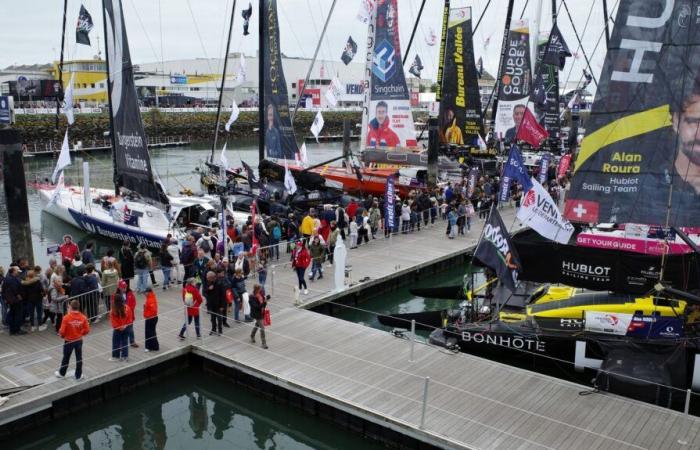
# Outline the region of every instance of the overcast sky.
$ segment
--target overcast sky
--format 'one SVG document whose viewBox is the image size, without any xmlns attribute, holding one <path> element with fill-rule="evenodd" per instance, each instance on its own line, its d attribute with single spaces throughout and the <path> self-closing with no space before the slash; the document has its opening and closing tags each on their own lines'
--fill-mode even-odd
<svg viewBox="0 0 700 450">
<path fill-rule="evenodd" d="M 224 54 L 225 36 L 233 0 L 122 0 L 133 63 L 199 57 L 220 57 Z M 0 68 L 15 64 L 47 63 L 59 59 L 63 2 L 56 0 L 32 0 L 28 2 L 0 0 L 0 15 L 3 19 L 3 44 L 0 53 Z M 332 0 L 278 0 L 282 52 L 287 56 L 312 57 Z M 98 53 L 97 39 L 104 46 L 101 0 L 68 0 L 68 11 L 66 47 L 67 58 L 88 58 Z M 356 60 L 362 60 L 367 27 L 355 19 L 361 0 L 338 0 L 320 52 L 320 59 L 335 61 L 325 69 L 332 71 L 335 64 L 341 65 L 340 56 L 344 43 L 349 35 L 360 45 Z M 594 54 L 594 49 L 603 32 L 602 0 L 567 0 L 578 33 L 583 36 L 583 47 L 589 56 L 596 79 L 601 69 L 604 56 L 604 37 Z M 507 4 L 507 0 L 493 0 L 474 36 L 476 58 L 483 56 L 486 71 L 496 73 Z M 439 37 L 443 0 L 428 0 L 405 68 L 418 52 L 425 66 L 424 77 L 435 78 L 439 44 L 432 47 L 425 43 L 431 28 Z M 249 36 L 243 37 L 240 11 L 249 2 L 238 0 L 231 51 L 242 51 L 253 56 L 258 47 L 257 0 L 251 1 L 254 11 Z M 398 0 L 402 52 L 406 47 L 421 0 Z M 75 44 L 75 26 L 81 2 L 92 15 L 95 26 L 91 33 L 92 48 Z M 571 58 L 561 73 L 562 80 L 578 81 L 586 62 L 580 49 L 578 58 Z M 518 20 L 527 2 L 523 17 L 532 22 L 536 20 L 538 0 L 516 0 L 513 18 Z M 570 48 L 575 51 L 578 45 L 566 11 L 561 7 L 558 24 Z M 452 0 L 452 6 L 471 6 L 475 24 L 488 0 Z M 543 0 L 541 29 L 549 30 L 551 26 L 551 0 Z M 618 2 L 610 0 L 609 4 L 614 7 Z M 220 67 L 211 67 L 217 73 Z"/>
</svg>

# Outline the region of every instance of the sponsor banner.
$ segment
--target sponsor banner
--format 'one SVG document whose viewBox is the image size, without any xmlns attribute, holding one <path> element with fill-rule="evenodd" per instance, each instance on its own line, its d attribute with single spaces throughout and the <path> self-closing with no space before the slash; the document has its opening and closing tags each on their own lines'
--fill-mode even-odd
<svg viewBox="0 0 700 450">
<path fill-rule="evenodd" d="M 548 41 L 548 39 L 538 41 L 538 67 L 536 72 L 542 77 L 542 83 L 544 87 L 545 99 L 544 105 L 535 104 L 535 111 L 538 121 L 542 124 L 549 134 L 547 142 L 550 152 L 559 152 L 559 146 L 560 123 L 559 96 L 559 72 L 556 66 L 541 63 Z"/>
<path fill-rule="evenodd" d="M 532 83 L 529 43 L 529 30 L 527 20 L 518 20 L 513 22 L 506 41 L 506 49 L 501 66 L 503 71 L 499 74 L 500 79 L 498 97 L 498 106 L 495 121 L 495 132 L 500 136 L 504 137 L 506 141 L 513 141 L 529 99 Z"/>
<path fill-rule="evenodd" d="M 468 189 L 467 194 L 469 198 L 471 198 L 475 190 L 477 183 L 479 171 L 476 167 L 473 167 L 470 171 L 468 177 Z"/>
<path fill-rule="evenodd" d="M 675 339 L 680 338 L 684 336 L 684 324 L 682 319 L 674 317 L 659 317 L 640 315 L 634 315 L 628 328 L 626 336 L 635 337 L 646 339 L 660 339 L 658 338 Z"/>
<path fill-rule="evenodd" d="M 520 184 L 525 192 L 529 191 L 532 187 L 531 179 L 529 177 L 520 152 L 516 145 L 512 144 L 508 159 L 504 167 L 501 180 L 499 200 L 501 202 L 507 201 L 510 195 L 510 187 L 512 180 Z"/>
<path fill-rule="evenodd" d="M 189 82 L 188 81 L 187 75 L 179 74 L 171 74 L 170 77 L 170 83 L 173 84 L 181 85 L 185 85 Z"/>
<path fill-rule="evenodd" d="M 277 0 L 261 0 L 263 4 L 264 15 L 262 19 L 262 28 L 265 32 L 268 45 L 264 45 L 263 60 L 264 98 L 265 118 L 265 132 L 264 139 L 267 158 L 294 160 L 298 153 L 298 149 L 289 113 L 288 96 L 281 58 L 279 25 L 277 11 Z M 320 105 L 320 89 L 317 96 Z"/>
<path fill-rule="evenodd" d="M 494 204 L 491 209 L 488 220 L 485 225 L 478 245 L 474 253 L 474 258 L 478 259 L 481 263 L 495 271 L 501 283 L 513 292 L 516 288 L 518 284 L 518 273 L 522 267 L 516 250 L 511 243 L 509 234 Z"/>
<path fill-rule="evenodd" d="M 440 99 L 439 130 L 441 144 L 469 145 L 478 146 L 478 136 L 484 134 L 483 121 L 481 115 L 481 101 L 477 78 L 472 37 L 472 25 L 471 8 L 452 8 L 449 13 L 442 77 L 442 86 Z"/>
<path fill-rule="evenodd" d="M 551 160 L 552 154 L 548 152 L 544 152 L 539 162 L 539 167 L 538 182 L 541 184 L 545 184 L 547 181 L 549 166 Z"/>
<path fill-rule="evenodd" d="M 546 353 L 546 342 L 538 339 L 517 335 L 503 335 L 488 333 L 466 331 L 462 331 L 462 340 L 465 342 L 472 342 L 478 344 L 485 344 L 522 350 L 541 353 Z"/>
<path fill-rule="evenodd" d="M 11 122 L 11 109 L 10 105 L 9 96 L 0 96 L 0 124 L 5 124 L 9 125 Z"/>
<path fill-rule="evenodd" d="M 120 242 L 127 241 L 134 245 L 138 245 L 142 243 L 151 248 L 158 248 L 162 245 L 163 237 L 158 236 L 146 233 L 129 228 L 119 226 L 114 223 L 105 222 L 79 212 L 70 208 L 67 209 L 78 226 L 86 232 L 100 235 Z"/>
<path fill-rule="evenodd" d="M 517 213 L 517 218 L 525 225 L 536 231 L 542 236 L 553 241 L 567 245 L 574 231 L 574 227 L 561 214 L 552 198 L 541 184 L 532 179 L 532 188 L 524 194 L 522 204 Z"/>
<path fill-rule="evenodd" d="M 585 311 L 585 330 L 588 331 L 607 334 L 622 335 L 626 335 L 629 326 L 632 320 L 633 314 L 600 312 L 594 311 Z"/>
<path fill-rule="evenodd" d="M 437 102 L 440 102 L 442 98 L 443 75 L 445 63 L 445 53 L 447 38 L 447 34 L 450 6 L 450 0 L 444 0 L 442 16 L 442 23 L 439 53 L 438 52 L 439 57 L 435 98 Z M 431 35 L 435 35 L 433 30 L 431 27 L 430 31 Z M 434 41 L 432 45 L 434 45 Z M 426 41 L 427 43 L 427 36 Z"/>
<path fill-rule="evenodd" d="M 563 156 L 560 159 L 559 165 L 557 171 L 557 178 L 559 179 L 565 176 L 566 176 L 567 171 L 569 170 L 571 159 L 571 154 L 567 154 Z"/>
<path fill-rule="evenodd" d="M 370 78 L 370 97 L 368 105 L 365 145 L 369 147 L 401 147 L 415 148 L 417 144 L 410 102 L 410 94 L 408 90 L 402 64 L 399 31 L 397 0 L 387 0 L 376 5 L 376 13 L 373 44 L 371 51 Z M 368 43 L 372 38 L 370 30 Z"/>
<path fill-rule="evenodd" d="M 616 236 L 608 236 L 582 232 L 577 236 L 576 241 L 577 245 L 584 247 L 598 248 L 625 251 L 653 255 L 663 255 L 664 253 L 675 254 L 684 254 L 693 251 L 688 245 L 682 242 L 671 242 L 667 243 L 662 240 L 649 240 L 645 239 Z"/>
<path fill-rule="evenodd" d="M 387 179 L 385 194 L 385 211 L 386 229 L 393 229 L 395 224 L 395 194 L 396 196 L 395 187 L 395 177 L 392 176 Z"/>
<path fill-rule="evenodd" d="M 669 193 L 672 187 L 671 208 L 668 220 L 669 226 L 686 226 L 700 223 L 700 209 L 696 206 L 700 190 L 700 140 L 696 139 L 697 123 L 696 112 L 700 106 L 700 34 L 700 12 L 694 2 L 680 1 L 621 0 L 589 119 L 586 124 L 586 136 L 577 155 L 570 193 L 571 197 L 597 203 L 599 213 L 596 222 L 667 224 Z"/>
<path fill-rule="evenodd" d="M 362 84 L 346 84 L 345 87 L 345 91 L 347 95 L 358 95 L 363 93 L 364 92 L 364 88 Z"/>
<path fill-rule="evenodd" d="M 103 5 L 106 24 L 106 45 L 110 75 L 109 83 L 110 109 L 112 117 L 113 134 L 112 138 L 115 166 L 115 184 L 137 193 L 146 199 L 167 205 L 169 201 L 167 195 L 155 182 L 139 106 L 123 15 L 121 0 L 104 0 Z"/>
</svg>

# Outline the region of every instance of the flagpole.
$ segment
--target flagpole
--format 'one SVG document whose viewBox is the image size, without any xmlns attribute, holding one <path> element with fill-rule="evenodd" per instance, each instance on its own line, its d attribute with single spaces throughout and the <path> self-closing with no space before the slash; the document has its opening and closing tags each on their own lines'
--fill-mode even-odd
<svg viewBox="0 0 700 450">
<path fill-rule="evenodd" d="M 293 125 L 295 118 L 303 97 L 304 91 L 306 90 L 310 77 L 312 71 L 318 55 L 324 37 L 337 0 L 333 0 L 327 17 L 319 39 L 311 62 L 305 78 L 304 83 L 298 97 L 295 107 L 291 116 L 291 124 Z"/>
<path fill-rule="evenodd" d="M 214 153 L 217 146 L 218 136 L 219 131 L 223 98 L 226 76 L 228 59 L 235 15 L 236 5 L 236 0 L 234 0 L 231 14 L 226 49 L 224 57 L 224 62 L 217 109 L 216 123 L 215 130 L 215 134 L 210 156 L 210 163 L 213 163 Z"/>
<path fill-rule="evenodd" d="M 64 6 L 62 26 L 62 35 L 61 44 L 60 61 L 58 67 L 58 74 L 59 76 L 58 87 L 55 98 L 56 98 L 56 107 L 55 126 L 55 130 L 58 131 L 59 127 L 59 119 L 63 88 L 63 75 L 64 53 L 67 14 L 68 0 L 64 0 Z"/>
</svg>

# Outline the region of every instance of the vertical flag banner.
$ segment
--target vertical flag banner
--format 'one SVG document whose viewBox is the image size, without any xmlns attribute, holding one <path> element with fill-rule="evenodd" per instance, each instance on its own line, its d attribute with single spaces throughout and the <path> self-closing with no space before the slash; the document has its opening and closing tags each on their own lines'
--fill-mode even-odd
<svg viewBox="0 0 700 450">
<path fill-rule="evenodd" d="M 392 176 L 387 178 L 385 193 L 385 218 L 386 222 L 385 225 L 388 230 L 393 230 L 395 223 L 395 198 L 396 194 L 395 189 L 395 177 Z"/>
<path fill-rule="evenodd" d="M 545 184 L 548 180 L 548 175 L 549 165 L 551 161 L 552 154 L 548 152 L 544 152 L 540 160 L 539 165 L 540 170 L 538 176 L 538 182 L 541 184 Z"/>
<path fill-rule="evenodd" d="M 532 99 L 535 104 L 535 112 L 539 122 L 542 124 L 549 134 L 548 143 L 548 150 L 551 152 L 558 152 L 560 143 L 560 129 L 559 76 L 559 71 L 557 66 L 550 65 L 541 63 L 549 41 L 546 36 L 541 36 L 538 45 L 536 74 L 538 74 L 534 88 L 537 92 L 533 92 Z"/>
<path fill-rule="evenodd" d="M 51 178 L 52 182 L 56 183 L 58 174 L 63 171 L 64 168 L 72 164 L 70 155 L 68 135 L 68 130 L 66 130 L 60 153 L 54 170 Z"/>
<path fill-rule="evenodd" d="M 498 104 L 495 123 L 495 131 L 499 136 L 503 136 L 508 143 L 513 141 L 524 112 L 526 108 L 532 87 L 532 81 L 529 42 L 529 29 L 527 20 L 515 20 L 511 25 L 506 43 L 506 49 L 501 64 L 502 70 L 499 76 Z"/>
<path fill-rule="evenodd" d="M 232 104 L 232 110 L 231 115 L 229 119 L 225 125 L 225 129 L 228 133 L 230 130 L 231 125 L 236 121 L 239 116 L 240 112 L 235 98 L 234 97 Z"/>
<path fill-rule="evenodd" d="M 526 192 L 531 188 L 531 181 L 523 162 L 522 156 L 517 146 L 512 144 L 508 159 L 504 167 L 501 181 L 499 201 L 503 202 L 508 200 L 510 192 L 510 185 L 512 181 L 519 183 L 523 186 L 523 191 Z"/>
<path fill-rule="evenodd" d="M 323 128 L 324 124 L 324 120 L 320 110 L 318 111 L 314 119 L 310 128 L 310 130 L 314 136 L 318 144 L 318 138 Z"/>
<path fill-rule="evenodd" d="M 75 120 L 74 117 L 73 92 L 74 86 L 75 72 L 73 72 L 70 79 L 69 84 L 65 92 L 63 109 L 66 116 L 67 122 L 69 125 L 73 125 Z"/>
</svg>

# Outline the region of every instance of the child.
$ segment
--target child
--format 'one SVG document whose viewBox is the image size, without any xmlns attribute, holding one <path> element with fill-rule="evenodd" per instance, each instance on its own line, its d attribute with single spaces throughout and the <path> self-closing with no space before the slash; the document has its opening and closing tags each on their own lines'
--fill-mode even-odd
<svg viewBox="0 0 700 450">
<path fill-rule="evenodd" d="M 89 323 L 85 315 L 80 312 L 80 304 L 78 300 L 71 300 L 69 307 L 69 311 L 62 320 L 59 335 L 64 339 L 63 356 L 60 369 L 54 373 L 56 377 L 63 378 L 66 374 L 72 352 L 75 351 L 76 357 L 75 379 L 79 381 L 85 379 L 82 373 L 82 338 L 89 333 L 90 329 Z"/>
<path fill-rule="evenodd" d="M 145 352 L 155 351 L 159 351 L 159 344 L 156 333 L 156 327 L 158 320 L 158 304 L 156 296 L 151 287 L 148 287 L 146 293 L 146 297 L 144 305 L 143 316 L 145 320 Z"/>
</svg>

